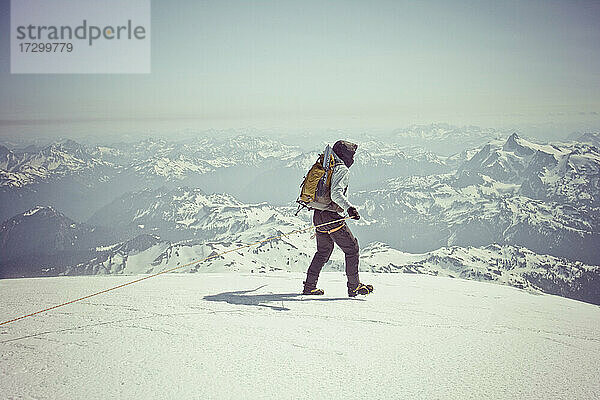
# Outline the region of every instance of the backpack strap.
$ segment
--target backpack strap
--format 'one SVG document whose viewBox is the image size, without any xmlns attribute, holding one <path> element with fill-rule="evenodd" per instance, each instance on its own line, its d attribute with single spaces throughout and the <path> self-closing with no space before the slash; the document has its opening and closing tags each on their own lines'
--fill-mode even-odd
<svg viewBox="0 0 600 400">
<path fill-rule="evenodd" d="M 329 186 L 331 185 L 331 179 L 333 171 L 333 169 L 335 165 L 335 160 L 333 154 L 331 154 L 330 157 L 329 163 L 329 167 L 327 172 L 327 176 L 326 185 Z"/>
</svg>

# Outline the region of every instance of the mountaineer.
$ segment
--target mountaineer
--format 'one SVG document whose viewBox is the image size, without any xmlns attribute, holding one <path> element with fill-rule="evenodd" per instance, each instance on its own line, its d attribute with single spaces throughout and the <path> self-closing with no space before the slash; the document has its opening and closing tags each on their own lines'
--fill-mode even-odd
<svg viewBox="0 0 600 400">
<path fill-rule="evenodd" d="M 351 232 L 342 215 L 347 211 L 348 217 L 356 220 L 361 219 L 357 210 L 348 200 L 347 195 L 349 176 L 349 169 L 354 161 L 354 155 L 358 146 L 350 142 L 341 140 L 336 142 L 332 148 L 328 146 L 323 154 L 315 164 L 305 179 L 301 200 L 313 170 L 322 171 L 317 178 L 321 184 L 317 187 L 316 182 L 312 195 L 299 202 L 309 208 L 314 210 L 313 222 L 316 227 L 316 236 L 317 250 L 308 269 L 303 291 L 304 295 L 323 295 L 324 291 L 316 286 L 321 269 L 329 259 L 334 247 L 334 243 L 338 245 L 345 254 L 345 260 L 348 295 L 353 298 L 359 294 L 366 295 L 373 291 L 373 286 L 361 283 L 359 279 L 359 249 L 358 242 Z"/>
</svg>

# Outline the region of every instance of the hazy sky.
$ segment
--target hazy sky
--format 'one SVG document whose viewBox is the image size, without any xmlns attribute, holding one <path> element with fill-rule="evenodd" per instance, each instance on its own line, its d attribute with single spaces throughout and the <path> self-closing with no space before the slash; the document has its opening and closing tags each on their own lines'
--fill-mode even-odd
<svg viewBox="0 0 600 400">
<path fill-rule="evenodd" d="M 322 1 L 227 1 L 152 1 L 152 74 L 140 75 L 11 75 L 9 61 L 9 0 L 0 0 L 0 134 L 12 131 L 16 120 L 107 120 L 114 124 L 141 124 L 158 119 L 177 121 L 178 126 L 213 128 L 247 126 L 399 127 L 410 123 L 447 122 L 462 124 L 507 124 L 555 119 L 566 121 L 600 121 L 600 1 Z"/>
</svg>

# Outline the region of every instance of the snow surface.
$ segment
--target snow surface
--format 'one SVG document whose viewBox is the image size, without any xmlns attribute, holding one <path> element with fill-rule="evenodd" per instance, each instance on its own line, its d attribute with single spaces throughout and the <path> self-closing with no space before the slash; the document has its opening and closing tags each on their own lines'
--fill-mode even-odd
<svg viewBox="0 0 600 400">
<path fill-rule="evenodd" d="M 297 294 L 304 275 L 296 273 L 269 275 L 229 273 L 169 274 L 0 327 L 0 398 L 111 398 L 178 399 L 201 398 L 291 398 L 522 399 L 592 399 L 600 397 L 600 307 L 550 295 L 536 295 L 510 287 L 456 279 L 408 274 L 360 274 L 363 282 L 375 284 L 375 293 L 363 299 L 347 299 L 343 273 L 324 273 L 319 286 L 326 290 L 326 297 L 310 297 Z M 132 280 L 130 276 L 91 276 L 0 280 L 0 321 Z"/>
</svg>

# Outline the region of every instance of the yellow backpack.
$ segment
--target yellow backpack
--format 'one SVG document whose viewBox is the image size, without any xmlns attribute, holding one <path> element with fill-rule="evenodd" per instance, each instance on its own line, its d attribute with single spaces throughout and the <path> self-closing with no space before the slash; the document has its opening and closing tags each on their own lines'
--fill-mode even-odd
<svg viewBox="0 0 600 400">
<path fill-rule="evenodd" d="M 297 215 L 301 208 L 313 209 L 325 209 L 331 202 L 330 194 L 331 178 L 335 164 L 335 160 L 330 146 L 327 146 L 325 152 L 319 155 L 318 159 L 310 169 L 304 178 L 300 186 L 301 190 L 300 195 L 296 202 L 300 204 L 296 213 Z"/>
</svg>

